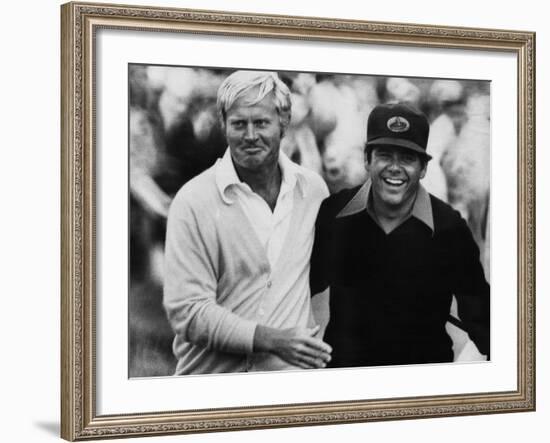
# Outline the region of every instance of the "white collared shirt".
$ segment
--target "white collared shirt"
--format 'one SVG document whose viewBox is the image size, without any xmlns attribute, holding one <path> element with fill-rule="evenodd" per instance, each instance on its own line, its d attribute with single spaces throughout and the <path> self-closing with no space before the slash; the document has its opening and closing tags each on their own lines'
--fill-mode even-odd
<svg viewBox="0 0 550 443">
<path fill-rule="evenodd" d="M 293 166 L 292 162 L 284 153 L 280 152 L 279 157 L 279 165 L 282 174 L 281 187 L 274 210 L 272 212 L 267 202 L 250 188 L 248 184 L 240 181 L 232 161 L 229 147 L 217 166 L 218 185 L 222 194 L 227 200 L 235 200 L 242 208 L 254 229 L 257 236 L 264 248 L 271 267 L 274 267 L 281 253 L 284 241 L 288 232 L 294 200 L 293 195 L 294 187 L 300 183 L 299 173 Z"/>
<path fill-rule="evenodd" d="M 304 328 L 313 326 L 309 284 L 310 258 L 313 244 L 315 220 L 322 200 L 328 195 L 328 189 L 320 176 L 292 162 L 282 153 L 279 158 L 282 172 L 282 181 L 280 194 L 274 213 L 270 211 L 266 203 L 260 200 L 260 208 L 246 209 L 241 203 L 240 188 L 247 189 L 238 181 L 229 153 L 216 164 L 184 185 L 173 200 L 168 218 L 166 244 L 164 297 L 163 302 L 171 325 L 176 334 L 173 350 L 178 360 L 177 374 L 186 374 L 297 369 L 274 354 L 253 352 L 254 333 L 258 324 L 282 329 L 296 327 Z M 246 201 L 258 202 L 245 191 Z M 260 217 L 253 214 L 255 209 L 262 211 Z"/>
</svg>

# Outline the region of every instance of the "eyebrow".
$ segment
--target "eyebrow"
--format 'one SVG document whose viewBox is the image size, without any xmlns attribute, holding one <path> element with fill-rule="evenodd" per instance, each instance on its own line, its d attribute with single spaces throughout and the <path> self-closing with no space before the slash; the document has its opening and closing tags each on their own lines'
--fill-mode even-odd
<svg viewBox="0 0 550 443">
<path fill-rule="evenodd" d="M 384 146 L 379 146 L 381 147 L 376 147 L 375 150 L 377 152 L 385 152 L 383 153 L 392 152 L 396 152 L 400 154 L 409 155 L 415 155 L 415 153 L 405 148 L 400 147 Z"/>
</svg>

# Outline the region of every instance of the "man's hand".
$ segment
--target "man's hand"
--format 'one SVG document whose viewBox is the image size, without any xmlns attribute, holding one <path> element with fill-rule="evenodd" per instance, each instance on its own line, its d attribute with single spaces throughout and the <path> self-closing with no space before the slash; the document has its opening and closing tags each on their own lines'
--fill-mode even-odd
<svg viewBox="0 0 550 443">
<path fill-rule="evenodd" d="M 324 368 L 331 358 L 329 354 L 333 351 L 329 345 L 314 336 L 320 329 L 318 325 L 313 328 L 298 328 L 280 329 L 257 325 L 254 337 L 254 351 L 261 352 L 271 352 L 290 364 L 305 369 Z"/>
</svg>

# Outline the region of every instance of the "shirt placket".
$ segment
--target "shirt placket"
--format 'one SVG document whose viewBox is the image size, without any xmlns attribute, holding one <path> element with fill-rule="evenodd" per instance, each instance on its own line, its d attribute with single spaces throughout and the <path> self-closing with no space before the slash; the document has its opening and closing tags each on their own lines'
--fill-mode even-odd
<svg viewBox="0 0 550 443">
<path fill-rule="evenodd" d="M 258 323 L 263 325 L 267 325 L 267 320 L 271 314 L 272 307 L 275 302 L 273 297 L 277 294 L 272 294 L 273 288 L 273 268 L 283 252 L 282 248 L 285 238 L 276 238 L 281 235 L 281 225 L 289 215 L 291 211 L 292 196 L 291 189 L 286 182 L 281 187 L 281 192 L 276 204 L 274 211 L 265 212 L 267 209 L 266 205 L 261 205 L 262 202 L 257 202 L 260 206 L 256 207 L 261 212 L 261 220 L 265 221 L 264 228 L 267 235 L 266 242 L 266 250 L 265 250 L 269 265 L 262 275 L 264 286 L 260 296 L 256 316 Z M 254 355 L 247 356 L 247 371 L 253 371 L 255 366 Z M 277 249 L 276 257 L 273 249 L 275 246 Z M 283 236 L 289 235 L 286 231 Z M 278 242 L 277 246 L 273 242 Z"/>
</svg>

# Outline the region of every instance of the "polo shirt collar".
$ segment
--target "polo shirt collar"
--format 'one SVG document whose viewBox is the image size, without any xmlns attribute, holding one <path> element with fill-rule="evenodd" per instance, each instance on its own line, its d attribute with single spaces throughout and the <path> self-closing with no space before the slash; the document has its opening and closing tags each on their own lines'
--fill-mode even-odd
<svg viewBox="0 0 550 443">
<path fill-rule="evenodd" d="M 418 191 L 410 216 L 415 217 L 429 227 L 432 232 L 434 232 L 434 227 L 433 212 L 429 194 L 422 185 L 420 185 Z M 354 196 L 342 210 L 338 213 L 337 218 L 344 217 L 358 213 L 365 210 L 372 214 L 372 211 L 369 204 L 369 197 L 372 184 L 370 179 L 363 185 L 362 185 Z"/>
<path fill-rule="evenodd" d="M 433 233 L 435 229 L 434 224 L 433 214 L 431 202 L 429 194 L 424 187 L 420 185 L 415 202 L 411 215 L 421 221 L 427 226 L 428 226 Z"/>
<path fill-rule="evenodd" d="M 215 169 L 215 174 L 217 187 L 223 201 L 228 204 L 232 204 L 234 200 L 231 196 L 231 192 L 229 192 L 232 187 L 238 186 L 250 189 L 246 183 L 240 181 L 231 158 L 230 148 L 227 148 L 222 158 L 217 161 Z M 278 163 L 282 173 L 281 189 L 292 189 L 297 185 L 302 197 L 306 198 L 306 179 L 303 173 L 298 166 L 293 162 L 280 150 Z"/>
</svg>

